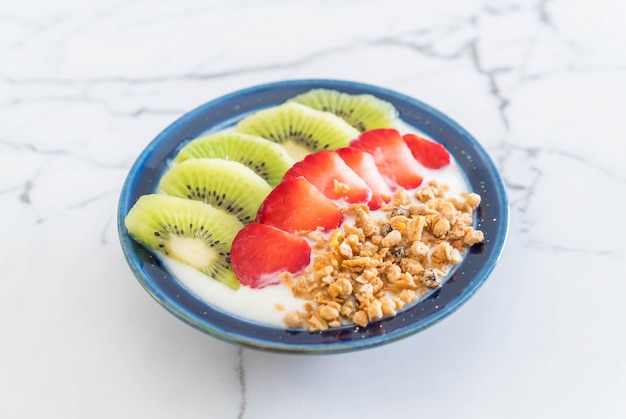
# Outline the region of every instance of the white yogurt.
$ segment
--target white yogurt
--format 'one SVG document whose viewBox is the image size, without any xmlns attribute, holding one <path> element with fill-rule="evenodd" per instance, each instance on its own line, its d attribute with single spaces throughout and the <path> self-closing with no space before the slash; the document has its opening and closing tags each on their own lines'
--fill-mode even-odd
<svg viewBox="0 0 626 419">
<path fill-rule="evenodd" d="M 293 296 L 290 289 L 282 284 L 276 285 L 271 285 L 261 289 L 253 289 L 243 285 L 236 291 L 226 286 L 191 267 L 170 258 L 162 257 L 162 261 L 173 276 L 198 298 L 221 310 L 252 321 L 275 326 L 284 327 L 283 318 L 289 311 L 297 310 L 301 311 L 306 301 Z"/>
<path fill-rule="evenodd" d="M 205 302 L 222 310 L 251 321 L 284 328 L 283 318 L 287 312 L 295 310 L 302 311 L 306 301 L 293 296 L 290 289 L 283 284 L 271 285 L 261 289 L 254 289 L 244 286 L 235 291 L 188 266 L 168 258 L 163 258 L 164 264 L 176 279 L 192 293 Z M 431 180 L 436 180 L 441 184 L 446 184 L 450 187 L 449 196 L 458 196 L 462 193 L 470 191 L 465 177 L 455 162 L 451 160 L 451 164 L 441 169 L 435 170 L 422 167 L 424 184 Z M 411 132 L 427 137 L 419 131 L 405 125 L 398 128 L 402 133 Z"/>
</svg>

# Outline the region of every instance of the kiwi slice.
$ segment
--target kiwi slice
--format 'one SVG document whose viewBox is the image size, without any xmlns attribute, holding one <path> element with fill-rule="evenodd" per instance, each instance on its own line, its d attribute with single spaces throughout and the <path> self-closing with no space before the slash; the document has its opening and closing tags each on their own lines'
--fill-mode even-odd
<svg viewBox="0 0 626 419">
<path fill-rule="evenodd" d="M 243 227 L 242 223 L 235 217 L 201 202 L 160 194 L 142 195 L 131 209 L 125 218 L 125 225 L 131 237 L 138 242 L 148 248 L 191 266 L 233 289 L 239 288 L 240 284 L 235 275 L 230 264 L 230 251 L 232 242 L 235 236 Z"/>
<path fill-rule="evenodd" d="M 295 102 L 290 102 L 273 107 L 264 109 L 246 117 L 237 124 L 236 131 L 259 136 L 266 138 L 282 145 L 296 161 L 302 160 L 306 155 L 325 149 L 336 149 L 348 146 L 350 141 L 359 135 L 359 131 L 341 118 L 329 112 L 323 112 Z"/>
<path fill-rule="evenodd" d="M 349 94 L 330 89 L 321 89 L 314 89 L 290 99 L 289 101 L 297 102 L 318 110 L 330 112 L 342 118 L 361 132 L 373 129 L 382 128 L 395 128 L 398 115 L 396 108 L 390 103 L 369 94 Z"/>
<path fill-rule="evenodd" d="M 174 162 L 182 162 L 189 159 L 198 158 L 218 158 L 236 161 L 245 165 L 254 171 L 273 187 L 279 184 L 285 172 L 295 163 L 284 148 L 277 144 L 262 137 L 231 131 L 222 131 L 213 134 L 197 138 L 191 141 L 180 150 L 175 158 Z"/>
<path fill-rule="evenodd" d="M 186 160 L 168 169 L 162 177 L 159 186 L 166 194 L 178 197 L 201 201 L 236 216 L 244 225 L 254 220 L 259 207 L 271 190 L 270 185 L 252 170 L 238 162 L 215 158 L 200 158 Z"/>
</svg>

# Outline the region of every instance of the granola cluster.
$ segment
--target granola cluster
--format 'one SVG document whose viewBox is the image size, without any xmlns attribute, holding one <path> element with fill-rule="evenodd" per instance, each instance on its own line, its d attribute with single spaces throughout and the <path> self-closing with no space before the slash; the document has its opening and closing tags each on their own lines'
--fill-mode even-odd
<svg viewBox="0 0 626 419">
<path fill-rule="evenodd" d="M 334 230 L 328 238 L 318 231 L 310 233 L 309 237 L 314 240 L 312 259 L 313 264 L 297 277 L 287 273 L 281 275 L 283 282 L 290 286 L 294 295 L 307 300 L 304 311 L 288 312 L 284 320 L 287 327 L 319 331 L 349 323 L 365 326 L 370 322 L 395 314 L 402 308 L 419 298 L 429 289 L 437 288 L 452 266 L 459 264 L 467 247 L 483 241 L 483 233 L 473 228 L 473 213 L 480 202 L 480 196 L 474 193 L 463 194 L 460 198 L 448 197 L 448 187 L 431 181 L 417 189 L 413 199 L 405 190 L 398 190 L 390 203 L 379 210 L 385 216 L 373 217 L 366 205 L 354 204 L 343 209 L 348 218 L 353 215 L 354 222 L 345 221 L 341 228 Z"/>
</svg>

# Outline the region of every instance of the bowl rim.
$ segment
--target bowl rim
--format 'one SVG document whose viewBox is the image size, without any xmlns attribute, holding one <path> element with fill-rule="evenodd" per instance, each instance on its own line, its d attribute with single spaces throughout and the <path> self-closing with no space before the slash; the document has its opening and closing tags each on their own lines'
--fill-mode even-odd
<svg viewBox="0 0 626 419">
<path fill-rule="evenodd" d="M 393 90 L 365 83 L 333 79 L 296 79 L 261 84 L 238 90 L 216 98 L 185 113 L 160 132 L 143 150 L 130 168 L 121 190 L 117 213 L 118 234 L 125 258 L 135 277 L 152 298 L 180 320 L 207 334 L 224 341 L 260 350 L 306 354 L 325 354 L 345 352 L 370 348 L 393 342 L 412 335 L 432 326 L 456 311 L 475 294 L 491 274 L 502 254 L 509 228 L 509 204 L 505 186 L 492 159 L 480 143 L 462 127 L 446 115 L 421 101 Z M 329 88 L 355 94 L 361 93 L 370 94 L 393 103 L 398 109 L 402 120 L 434 137 L 448 147 L 457 161 L 466 163 L 465 175 L 480 173 L 481 183 L 490 198 L 488 203 L 482 202 L 479 211 L 486 204 L 485 212 L 492 216 L 495 226 L 482 253 L 489 252 L 479 262 L 476 273 L 458 295 L 446 296 L 441 305 L 435 304 L 446 284 L 410 309 L 405 309 L 393 318 L 396 324 L 389 328 L 391 320 L 385 319 L 373 323 L 364 328 L 349 326 L 327 332 L 313 333 L 270 327 L 278 337 L 270 340 L 265 332 L 268 326 L 236 318 L 219 325 L 215 323 L 215 316 L 228 314 L 207 305 L 198 311 L 200 301 L 192 294 L 180 296 L 186 289 L 171 274 L 169 278 L 157 258 L 130 238 L 124 224 L 124 217 L 134 202 L 150 184 L 139 187 L 138 182 L 148 173 L 158 177 L 152 178 L 152 188 L 160 176 L 154 162 L 161 161 L 163 165 L 186 142 L 199 135 L 197 125 L 207 122 L 204 133 L 220 130 L 233 124 L 239 119 L 256 110 L 280 103 L 279 99 L 263 101 L 263 97 L 280 92 L 306 91 L 313 88 Z M 406 317 L 411 310 L 433 298 L 426 314 L 417 311 Z M 451 135 L 450 140 L 459 141 L 455 148 L 436 137 L 445 138 L 441 132 Z M 460 274 L 459 270 L 469 257 L 469 255 L 451 274 L 453 278 Z M 209 113 L 218 121 L 213 124 L 205 121 Z M 319 339 L 303 339 L 307 336 L 319 336 Z M 466 145 L 463 150 L 458 150 L 458 144 Z M 175 282 L 178 286 L 168 284 L 167 280 Z M 418 320 L 410 321 L 417 316 Z"/>
</svg>

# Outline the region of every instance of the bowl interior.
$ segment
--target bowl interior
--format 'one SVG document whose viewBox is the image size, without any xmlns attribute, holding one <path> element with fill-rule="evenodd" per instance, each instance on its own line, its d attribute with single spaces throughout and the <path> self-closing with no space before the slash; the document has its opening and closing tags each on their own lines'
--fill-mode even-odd
<svg viewBox="0 0 626 419">
<path fill-rule="evenodd" d="M 499 258 L 504 245 L 508 228 L 508 202 L 504 186 L 496 168 L 486 151 L 468 132 L 440 112 L 417 100 L 387 89 L 365 84 L 336 80 L 295 80 L 266 84 L 246 89 L 227 95 L 196 108 L 171 124 L 145 148 L 132 167 L 123 186 L 118 207 L 118 229 L 123 252 L 132 271 L 141 284 L 159 303 L 173 314 L 193 327 L 222 340 L 259 349 L 295 353 L 335 353 L 377 346 L 414 334 L 434 324 L 452 313 L 473 295 L 489 276 Z M 247 115 L 263 108 L 277 105 L 294 96 L 314 88 L 329 88 L 353 94 L 368 93 L 395 104 L 401 119 L 442 144 L 448 149 L 465 175 L 472 190 L 480 194 L 482 199 L 477 211 L 477 226 L 485 235 L 484 244 L 472 247 L 442 287 L 395 316 L 377 321 L 364 328 L 350 326 L 318 333 L 272 327 L 233 316 L 200 300 L 173 277 L 160 260 L 130 238 L 124 226 L 124 218 L 134 203 L 141 195 L 153 193 L 170 160 L 185 143 L 201 135 L 219 131 L 231 126 Z"/>
</svg>

